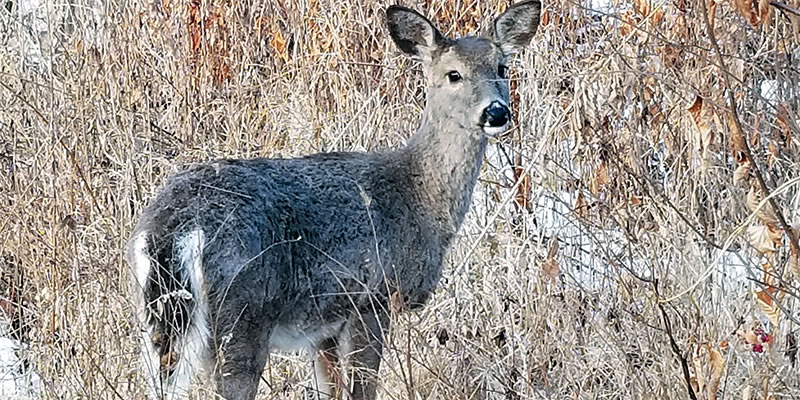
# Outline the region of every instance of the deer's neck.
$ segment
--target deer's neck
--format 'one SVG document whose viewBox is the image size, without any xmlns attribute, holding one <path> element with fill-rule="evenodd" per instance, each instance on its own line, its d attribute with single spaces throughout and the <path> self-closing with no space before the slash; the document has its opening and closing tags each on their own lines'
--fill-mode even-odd
<svg viewBox="0 0 800 400">
<path fill-rule="evenodd" d="M 417 196 L 426 210 L 430 210 L 448 241 L 456 232 L 461 224 L 470 205 L 474 187 L 476 183 L 487 144 L 487 138 L 478 127 L 460 123 L 454 118 L 434 118 L 427 108 L 423 114 L 420 127 L 416 133 L 409 141 L 405 150 L 409 163 L 411 175 L 410 179 Z"/>
</svg>

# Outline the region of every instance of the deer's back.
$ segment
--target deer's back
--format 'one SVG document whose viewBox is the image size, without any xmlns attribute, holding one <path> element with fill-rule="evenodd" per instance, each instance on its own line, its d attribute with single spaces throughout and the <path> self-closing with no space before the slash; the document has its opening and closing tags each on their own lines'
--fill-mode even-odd
<svg viewBox="0 0 800 400">
<path fill-rule="evenodd" d="M 137 231 L 147 231 L 154 249 L 166 249 L 153 256 L 163 265 L 169 264 L 174 240 L 183 233 L 201 229 L 204 237 L 203 266 L 212 317 L 225 320 L 225 309 L 262 306 L 263 318 L 303 330 L 343 320 L 355 307 L 368 306 L 370 296 L 385 296 L 398 289 L 412 305 L 424 303 L 439 280 L 445 244 L 437 233 L 428 211 L 417 201 L 408 181 L 412 171 L 393 153 L 331 153 L 296 159 L 221 160 L 195 166 L 173 176 L 144 214 Z"/>
</svg>

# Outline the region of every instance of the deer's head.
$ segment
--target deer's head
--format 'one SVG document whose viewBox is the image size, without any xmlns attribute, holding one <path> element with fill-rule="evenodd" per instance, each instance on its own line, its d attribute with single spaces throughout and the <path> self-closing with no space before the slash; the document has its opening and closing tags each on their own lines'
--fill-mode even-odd
<svg viewBox="0 0 800 400">
<path fill-rule="evenodd" d="M 444 121 L 457 124 L 470 132 L 492 136 L 504 131 L 511 118 L 509 107 L 508 61 L 519 49 L 529 44 L 539 24 L 541 4 L 538 0 L 532 0 L 513 5 L 493 21 L 489 28 L 479 36 L 470 36 L 454 39 L 446 37 L 426 18 L 413 10 L 399 6 L 392 6 L 387 9 L 387 23 L 392 39 L 402 51 L 423 64 L 428 83 L 426 111 L 429 122 Z"/>
</svg>

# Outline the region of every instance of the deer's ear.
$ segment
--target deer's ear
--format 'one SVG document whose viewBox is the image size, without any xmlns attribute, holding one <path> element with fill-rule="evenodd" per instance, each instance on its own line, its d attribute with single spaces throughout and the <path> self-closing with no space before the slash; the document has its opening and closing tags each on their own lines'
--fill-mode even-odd
<svg viewBox="0 0 800 400">
<path fill-rule="evenodd" d="M 423 61 L 430 61 L 431 53 L 438 47 L 445 42 L 445 38 L 433 25 L 428 19 L 415 11 L 401 6 L 390 6 L 386 12 L 386 20 L 390 35 L 397 46 L 406 54 L 416 59 Z"/>
<path fill-rule="evenodd" d="M 538 27 L 540 19 L 541 5 L 540 0 L 531 0 L 512 5 L 502 14 L 496 18 L 488 30 L 484 34 L 485 37 L 498 43 L 506 54 L 513 54 L 525 47 L 530 43 Z"/>
</svg>

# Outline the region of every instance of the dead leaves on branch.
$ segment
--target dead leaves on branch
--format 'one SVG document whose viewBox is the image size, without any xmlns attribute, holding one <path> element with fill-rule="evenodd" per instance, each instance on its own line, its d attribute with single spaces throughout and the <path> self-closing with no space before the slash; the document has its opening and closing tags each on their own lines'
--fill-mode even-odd
<svg viewBox="0 0 800 400">
<path fill-rule="evenodd" d="M 747 237 L 750 244 L 759 254 L 765 256 L 769 259 L 773 259 L 775 254 L 784 246 L 784 236 L 789 237 L 779 224 L 777 217 L 769 204 L 763 200 L 760 189 L 752 185 L 747 195 L 746 204 L 751 213 L 753 213 L 759 222 L 747 228 Z M 790 245 L 790 256 L 789 258 L 792 269 L 796 278 L 800 277 L 800 259 L 794 247 Z M 799 226 L 789 227 L 796 238 L 800 231 Z"/>
<path fill-rule="evenodd" d="M 786 103 L 778 104 L 776 118 L 776 123 L 778 127 L 777 134 L 777 138 L 783 149 L 788 150 L 792 147 L 792 119 Z"/>
<path fill-rule="evenodd" d="M 559 248 L 559 241 L 557 236 L 554 236 L 550 242 L 547 256 L 542 265 L 542 275 L 545 281 L 556 281 L 560 273 L 557 257 Z"/>
<path fill-rule="evenodd" d="M 770 321 L 774 327 L 778 327 L 780 320 L 780 310 L 775 300 L 775 297 L 778 292 L 775 287 L 767 287 L 766 289 L 757 291 L 755 295 L 757 305 L 762 312 Z M 781 291 L 778 293 L 786 293 Z"/>
<path fill-rule="evenodd" d="M 761 255 L 765 256 L 769 259 L 773 259 L 775 254 L 784 246 L 784 236 L 789 237 L 779 224 L 776 216 L 770 205 L 763 200 L 759 189 L 752 186 L 747 195 L 746 204 L 751 213 L 753 213 L 758 221 L 757 223 L 747 228 L 747 239 L 751 246 Z M 800 259 L 794 247 L 789 245 L 790 255 L 789 259 L 795 278 L 800 277 Z M 800 229 L 796 226 L 790 228 L 795 237 L 800 233 Z"/>
<path fill-rule="evenodd" d="M 776 215 L 768 203 L 764 200 L 760 189 L 754 184 L 752 184 L 746 196 L 746 204 L 748 208 L 758 219 L 765 226 L 770 227 L 776 230 L 783 230 L 778 227 L 778 220 Z"/>
<path fill-rule="evenodd" d="M 707 100 L 697 95 L 687 111 L 691 117 L 694 130 L 694 139 L 701 161 L 701 170 L 707 174 L 709 164 L 716 154 L 712 146 L 717 136 L 715 129 L 725 128 L 720 119 L 720 114 L 725 122 L 731 157 L 736 166 L 733 172 L 733 184 L 737 187 L 744 187 L 748 189 L 744 201 L 748 213 L 755 217 L 753 225 L 746 227 L 746 239 L 759 255 L 769 260 L 764 265 L 764 281 L 767 288 L 754 292 L 754 300 L 759 310 L 777 327 L 780 322 L 781 312 L 777 302 L 785 292 L 781 290 L 783 276 L 779 277 L 771 264 L 775 259 L 775 255 L 785 246 L 784 241 L 785 232 L 772 205 L 765 201 L 760 185 L 755 176 L 756 170 L 751 153 L 758 154 L 763 151 L 761 140 L 771 135 L 762 136 L 758 130 L 760 117 L 756 116 L 753 126 L 752 134 L 748 137 L 734 115 L 727 111 L 715 110 Z M 779 158 L 782 150 L 788 150 L 787 143 L 791 143 L 791 118 L 786 105 L 779 105 L 776 115 L 777 135 L 773 136 L 767 147 L 768 165 L 773 165 Z M 800 277 L 800 261 L 793 247 L 790 262 L 796 277 Z M 702 392 L 703 383 L 701 380 L 698 384 Z"/>
<path fill-rule="evenodd" d="M 664 18 L 665 13 L 663 4 L 654 4 L 654 2 L 650 0 L 633 0 L 633 10 L 637 16 L 644 19 L 653 27 L 657 26 Z"/>
<path fill-rule="evenodd" d="M 757 225 L 755 226 L 751 226 L 747 228 L 747 234 L 750 244 L 760 253 L 765 254 L 777 251 L 777 249 L 781 246 L 783 233 L 781 230 L 762 225 Z"/>
<path fill-rule="evenodd" d="M 715 132 L 712 127 L 714 117 L 713 106 L 697 94 L 693 103 L 687 110 L 691 116 L 696 135 L 694 140 L 701 158 L 701 172 L 706 173 L 713 157 L 712 146 L 715 140 Z"/>
<path fill-rule="evenodd" d="M 760 149 L 762 136 L 755 128 L 748 139 L 733 114 L 727 111 L 722 111 L 727 128 L 731 155 L 736 165 L 733 174 L 733 185 L 739 187 L 749 187 L 745 200 L 748 211 L 756 216 L 757 223 L 747 228 L 746 232 L 748 241 L 758 253 L 769 256 L 782 247 L 784 232 L 779 223 L 779 219 L 770 204 L 766 202 L 754 175 L 754 161 L 747 156 L 754 149 Z M 717 137 L 715 129 L 724 128 L 718 113 L 708 101 L 698 95 L 687 111 L 691 115 L 696 146 L 701 159 L 701 171 L 706 174 L 709 166 L 715 155 L 713 146 Z M 790 116 L 786 106 L 781 105 L 776 116 L 780 132 L 784 130 L 789 133 Z M 778 147 L 774 140 L 768 147 L 771 158 L 777 158 Z M 791 137 L 788 133 L 778 137 L 786 143 L 791 141 Z M 793 257 L 793 264 L 798 265 L 797 257 Z M 758 127 L 758 119 L 753 126 Z"/>
<path fill-rule="evenodd" d="M 287 41 L 284 37 L 283 33 L 275 19 L 269 19 L 268 22 L 264 21 L 269 38 L 268 43 L 280 60 L 284 62 L 288 61 L 288 54 Z"/>
<path fill-rule="evenodd" d="M 594 195 L 598 195 L 601 191 L 608 187 L 611 182 L 609 171 L 608 163 L 604 160 L 600 162 L 598 167 L 592 171 L 591 186 L 591 190 Z"/>
<path fill-rule="evenodd" d="M 726 112 L 725 115 L 726 120 L 730 134 L 730 139 L 731 153 L 734 159 L 738 163 L 751 162 L 746 157 L 747 148 L 745 136 L 736 122 L 734 117 L 731 112 Z"/>
<path fill-rule="evenodd" d="M 742 17 L 753 26 L 757 26 L 768 25 L 771 20 L 772 15 L 772 11 L 768 0 L 731 0 L 732 6 Z"/>
<path fill-rule="evenodd" d="M 715 400 L 719 391 L 721 380 L 724 374 L 726 363 L 720 351 L 706 342 L 698 345 L 692 349 L 692 362 L 693 376 L 691 380 L 692 387 L 698 400 Z"/>
<path fill-rule="evenodd" d="M 230 59 L 231 45 L 231 33 L 227 18 L 232 6 L 229 0 L 214 1 L 192 0 L 186 3 L 185 17 L 196 81 L 201 82 L 204 74 L 209 74 L 217 86 L 230 79 L 232 75 Z"/>
<path fill-rule="evenodd" d="M 749 160 L 739 164 L 734 171 L 733 182 L 735 186 L 739 186 L 750 181 L 751 177 L 751 172 L 752 164 Z"/>
<path fill-rule="evenodd" d="M 786 291 L 777 289 L 782 284 L 778 277 L 778 273 L 769 261 L 762 264 L 762 271 L 763 275 L 762 282 L 765 286 L 765 288 L 754 293 L 755 301 L 757 306 L 770 321 L 773 327 L 778 328 L 780 321 L 780 309 L 777 304 L 777 301 L 781 301 L 785 295 Z"/>
</svg>

